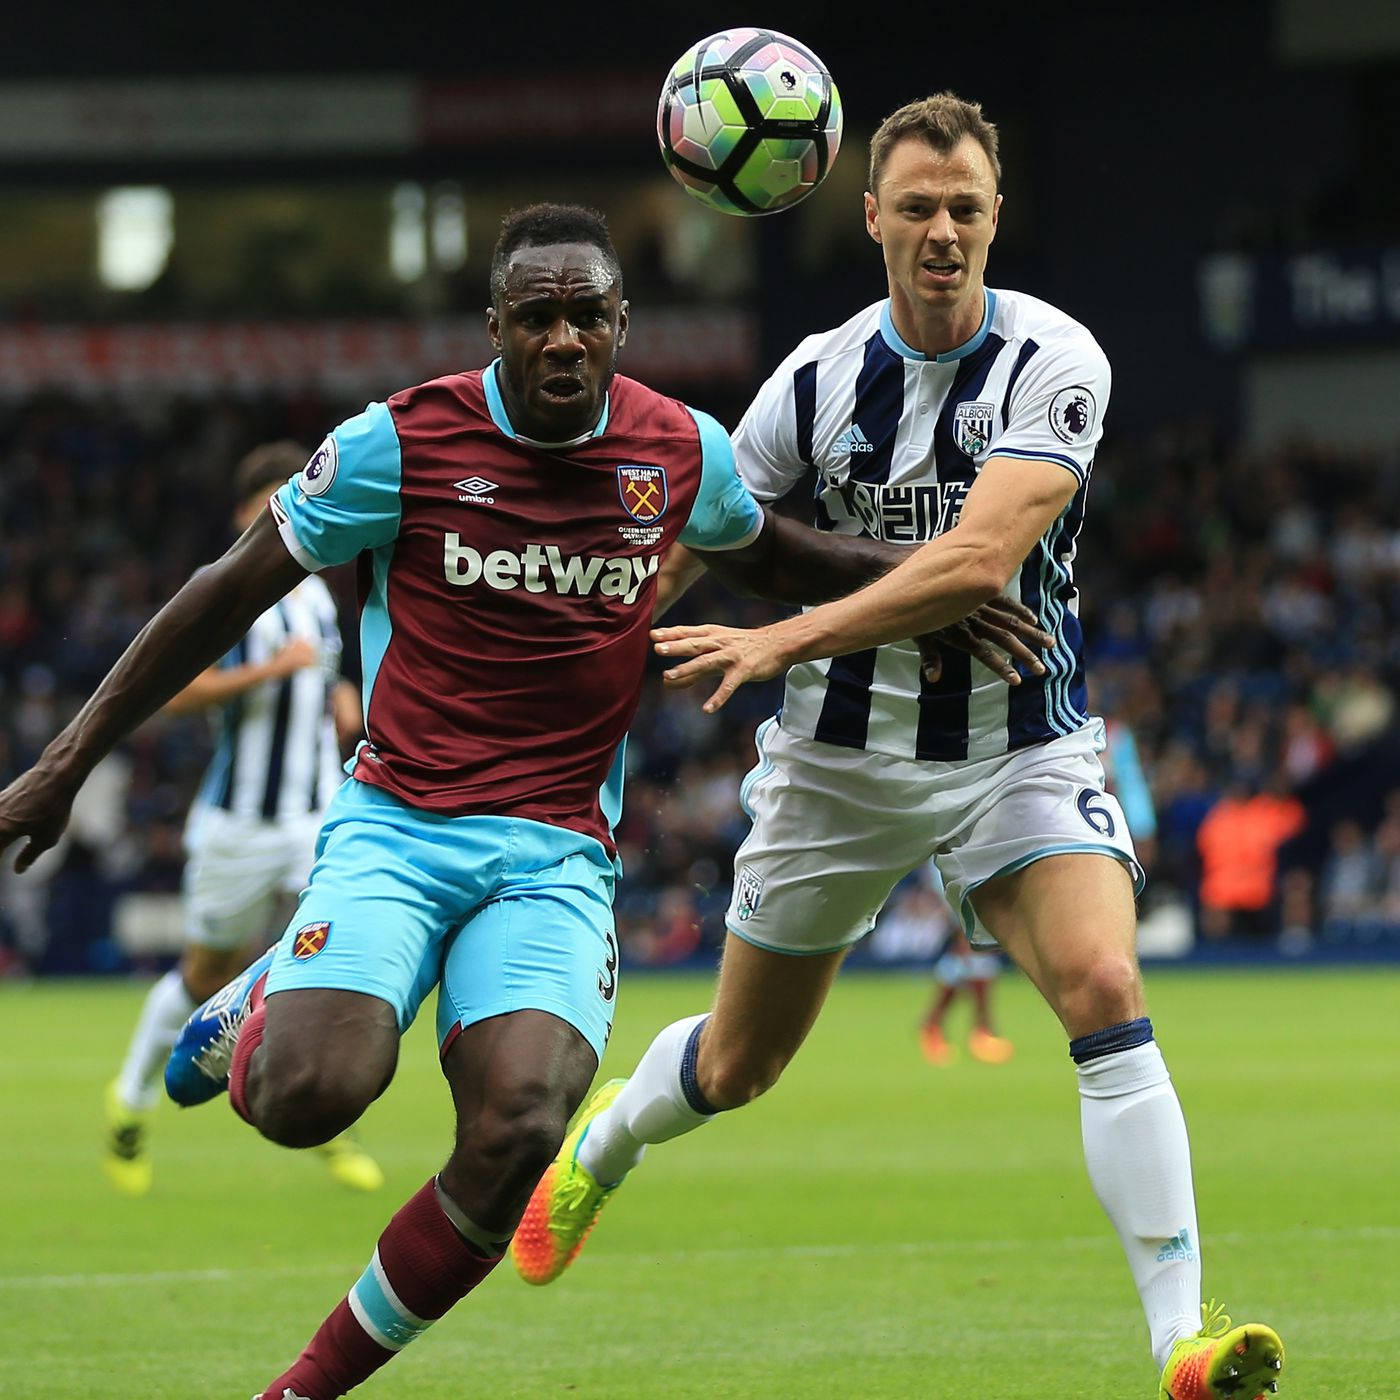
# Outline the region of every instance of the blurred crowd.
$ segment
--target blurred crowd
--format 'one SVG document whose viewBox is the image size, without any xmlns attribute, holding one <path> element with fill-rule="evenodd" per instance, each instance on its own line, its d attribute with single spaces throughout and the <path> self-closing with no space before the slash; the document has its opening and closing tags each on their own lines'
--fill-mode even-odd
<svg viewBox="0 0 1400 1400">
<path fill-rule="evenodd" d="M 1400 459 L 1297 443 L 1260 456 L 1234 450 L 1205 429 L 1176 428 L 1107 445 L 1095 467 L 1088 518 L 1076 559 L 1096 710 L 1110 718 L 1110 760 L 1149 874 L 1148 909 L 1183 909 L 1201 939 L 1265 939 L 1300 953 L 1317 940 L 1400 940 Z M 78 706 L 157 607 L 228 542 L 228 469 L 253 443 L 287 435 L 314 446 L 330 424 L 361 406 L 308 394 L 287 398 L 86 403 L 56 396 L 0 406 L 0 782 L 21 772 Z M 746 688 L 719 717 L 704 716 L 694 694 L 662 692 L 655 668 L 629 742 L 629 789 L 618 836 L 625 872 L 618 905 L 619 931 L 633 963 L 676 963 L 720 940 L 733 851 L 747 828 L 737 789 L 753 760 L 752 729 L 778 704 L 779 685 Z M 119 895 L 179 890 L 183 815 L 211 748 L 204 720 L 156 717 L 93 776 L 64 848 L 47 859 L 40 879 L 0 875 L 0 969 L 81 970 L 123 965 L 110 926 Z M 947 917 L 924 877 L 900 889 L 871 945 L 879 957 L 922 955 L 935 947 Z M 675 611 L 678 618 L 766 621 L 773 611 L 702 582 Z M 353 604 L 344 578 L 336 581 L 350 621 Z"/>
</svg>

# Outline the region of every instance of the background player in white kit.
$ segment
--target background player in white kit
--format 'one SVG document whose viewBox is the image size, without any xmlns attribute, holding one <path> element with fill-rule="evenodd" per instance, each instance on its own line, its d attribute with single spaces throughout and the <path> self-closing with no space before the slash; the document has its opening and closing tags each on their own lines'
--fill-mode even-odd
<svg viewBox="0 0 1400 1400">
<path fill-rule="evenodd" d="M 149 1191 L 154 1173 L 148 1143 L 150 1115 L 162 1093 L 161 1075 L 176 1035 L 193 1009 L 246 967 L 285 924 L 291 902 L 306 884 L 325 807 L 342 780 L 340 748 L 362 732 L 356 687 L 340 678 L 341 642 L 334 599 L 322 578 L 310 574 L 282 601 L 258 618 L 238 647 L 180 691 L 164 708 L 170 713 L 215 712 L 217 747 L 186 823 L 183 892 L 186 933 L 179 964 L 156 983 L 146 999 L 119 1075 L 106 1089 L 105 1175 L 118 1190 L 137 1196 Z M 250 451 L 235 470 L 233 525 L 240 535 L 265 508 L 270 494 L 302 469 L 309 453 L 294 442 L 272 442 Z M 318 1148 L 336 1179 L 356 1189 L 374 1190 L 384 1181 L 378 1166 L 346 1136 Z"/>
<path fill-rule="evenodd" d="M 1119 803 L 1103 789 L 1103 723 L 1088 715 L 1073 565 L 1089 475 L 1111 386 L 1107 360 L 1087 330 L 1053 307 L 1021 293 L 987 290 L 982 276 L 1001 208 L 996 132 L 975 106 L 943 93 L 894 112 L 873 136 L 865 222 L 883 252 L 890 298 L 798 346 L 763 387 L 733 439 L 744 484 L 762 501 L 782 497 L 809 471 L 818 474 L 817 525 L 908 544 L 932 540 L 880 580 L 848 597 L 751 633 L 723 627 L 659 629 L 657 650 L 676 661 L 667 683 L 683 686 L 717 670 L 724 678 L 704 708 L 716 711 L 743 681 L 788 673 L 782 710 L 758 731 L 759 763 L 741 790 L 754 827 L 737 855 L 727 943 L 713 1012 L 665 1028 L 627 1081 L 612 1081 L 595 1095 L 537 1190 L 517 1235 L 517 1262 L 530 1282 L 550 1282 L 576 1256 L 602 1205 L 645 1150 L 749 1101 L 775 1083 L 813 1024 L 847 949 L 865 934 L 897 880 L 931 857 L 971 939 L 998 942 L 1038 987 L 1066 1029 L 1079 1080 L 1084 1148 L 1091 1181 L 1129 1259 L 1167 1400 L 1249 1400 L 1275 1388 L 1283 1347 L 1267 1326 L 1234 1327 L 1213 1304 L 1199 1326 L 1201 1268 L 1189 1148 L 1182 1112 L 1148 1020 L 1135 953 L 1134 885 L 1142 879 Z M 974 660 L 949 654 L 936 681 L 923 676 L 910 638 L 951 622 L 1004 588 L 1032 608 L 1055 639 L 1044 675 L 1010 689 Z M 699 570 L 677 557 L 675 573 Z"/>
</svg>

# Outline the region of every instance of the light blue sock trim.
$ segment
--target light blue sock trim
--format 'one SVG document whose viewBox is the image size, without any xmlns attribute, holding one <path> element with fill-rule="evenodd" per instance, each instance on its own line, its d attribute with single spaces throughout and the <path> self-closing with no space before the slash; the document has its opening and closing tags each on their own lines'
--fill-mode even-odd
<svg viewBox="0 0 1400 1400">
<path fill-rule="evenodd" d="M 398 1351 L 420 1336 L 432 1324 L 410 1312 L 397 1297 L 385 1274 L 377 1248 L 371 1262 L 349 1293 L 348 1302 L 357 1320 L 374 1341 L 389 1350 Z"/>
</svg>

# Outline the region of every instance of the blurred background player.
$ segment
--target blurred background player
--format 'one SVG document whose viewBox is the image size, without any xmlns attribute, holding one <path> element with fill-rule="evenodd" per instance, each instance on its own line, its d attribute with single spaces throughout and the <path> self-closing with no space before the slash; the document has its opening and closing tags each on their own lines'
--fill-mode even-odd
<svg viewBox="0 0 1400 1400">
<path fill-rule="evenodd" d="M 1015 1054 L 1012 1041 L 994 1032 L 991 1011 L 992 989 L 1005 964 L 998 951 L 974 948 L 960 929 L 953 929 L 934 965 L 935 991 L 921 1029 L 921 1049 L 927 1062 L 943 1067 L 956 1061 L 958 1051 L 943 1029 L 944 1017 L 960 993 L 965 992 L 973 1004 L 974 1023 L 968 1039 L 969 1055 L 987 1064 L 1005 1064 Z M 1118 800 L 1134 843 L 1139 864 L 1147 873 L 1153 862 L 1157 831 L 1154 805 L 1133 733 L 1126 721 L 1109 712 L 1110 704 L 1117 701 L 1091 679 L 1089 685 L 1090 708 L 1104 718 L 1106 746 L 1101 756 L 1107 788 Z M 930 862 L 926 872 L 936 896 L 942 897 L 943 886 L 935 864 Z"/>
<path fill-rule="evenodd" d="M 135 1196 L 149 1192 L 154 1174 L 149 1146 L 150 1118 L 162 1088 L 160 1077 L 177 1033 L 193 1010 L 251 962 L 286 923 L 291 902 L 307 883 L 324 808 L 341 782 L 340 755 L 362 732 L 354 685 L 340 678 L 341 641 L 333 596 L 323 580 L 312 574 L 258 619 L 239 644 L 166 703 L 166 713 L 209 712 L 217 730 L 217 746 L 186 823 L 183 892 L 185 932 L 180 962 L 151 987 L 118 1075 L 106 1089 L 103 1170 L 116 1189 Z M 240 462 L 233 477 L 235 533 L 241 535 L 266 507 L 269 495 L 302 468 L 309 454 L 293 441 L 275 441 L 256 448 Z M 374 1190 L 384 1183 L 381 1169 L 346 1134 L 318 1148 L 334 1178 L 353 1189 Z"/>
<path fill-rule="evenodd" d="M 945 1068 L 958 1058 L 958 1048 L 948 1039 L 944 1029 L 944 1018 L 959 994 L 965 992 L 972 1001 L 974 1021 L 968 1039 L 968 1052 L 975 1059 L 987 1064 L 1004 1064 L 1015 1054 L 1012 1041 L 995 1033 L 991 1013 L 992 987 L 1002 968 L 1002 960 L 996 952 L 974 949 L 960 929 L 950 935 L 934 966 L 935 991 L 920 1031 L 920 1042 L 923 1056 L 931 1064 Z"/>
</svg>

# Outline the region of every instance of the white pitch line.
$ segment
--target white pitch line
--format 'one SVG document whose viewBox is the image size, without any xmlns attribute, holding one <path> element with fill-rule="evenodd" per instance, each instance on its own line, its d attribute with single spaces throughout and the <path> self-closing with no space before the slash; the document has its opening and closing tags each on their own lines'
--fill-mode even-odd
<svg viewBox="0 0 1400 1400">
<path fill-rule="evenodd" d="M 617 1264 L 642 1259 L 658 1263 L 722 1262 L 773 1259 L 831 1259 L 873 1254 L 912 1256 L 948 1253 L 989 1254 L 1014 1253 L 1051 1244 L 1064 1249 L 1110 1248 L 1114 1242 L 1108 1230 L 1098 1234 L 1047 1239 L 960 1240 L 818 1245 L 785 1245 L 688 1250 L 633 1251 L 594 1255 L 595 1265 Z M 353 1272 L 353 1265 L 327 1264 L 317 1265 L 112 1273 L 0 1275 L 0 1289 L 39 1288 L 97 1288 L 148 1285 L 234 1282 L 245 1277 L 319 1277 Z M 1270 1243 L 1289 1238 L 1342 1241 L 1400 1239 L 1400 1226 L 1315 1227 L 1298 1226 L 1267 1232 Z M 1261 1240 L 1264 1235 L 1239 1232 L 1216 1232 L 1205 1238 L 1207 1252 L 1213 1244 L 1240 1246 Z"/>
</svg>

